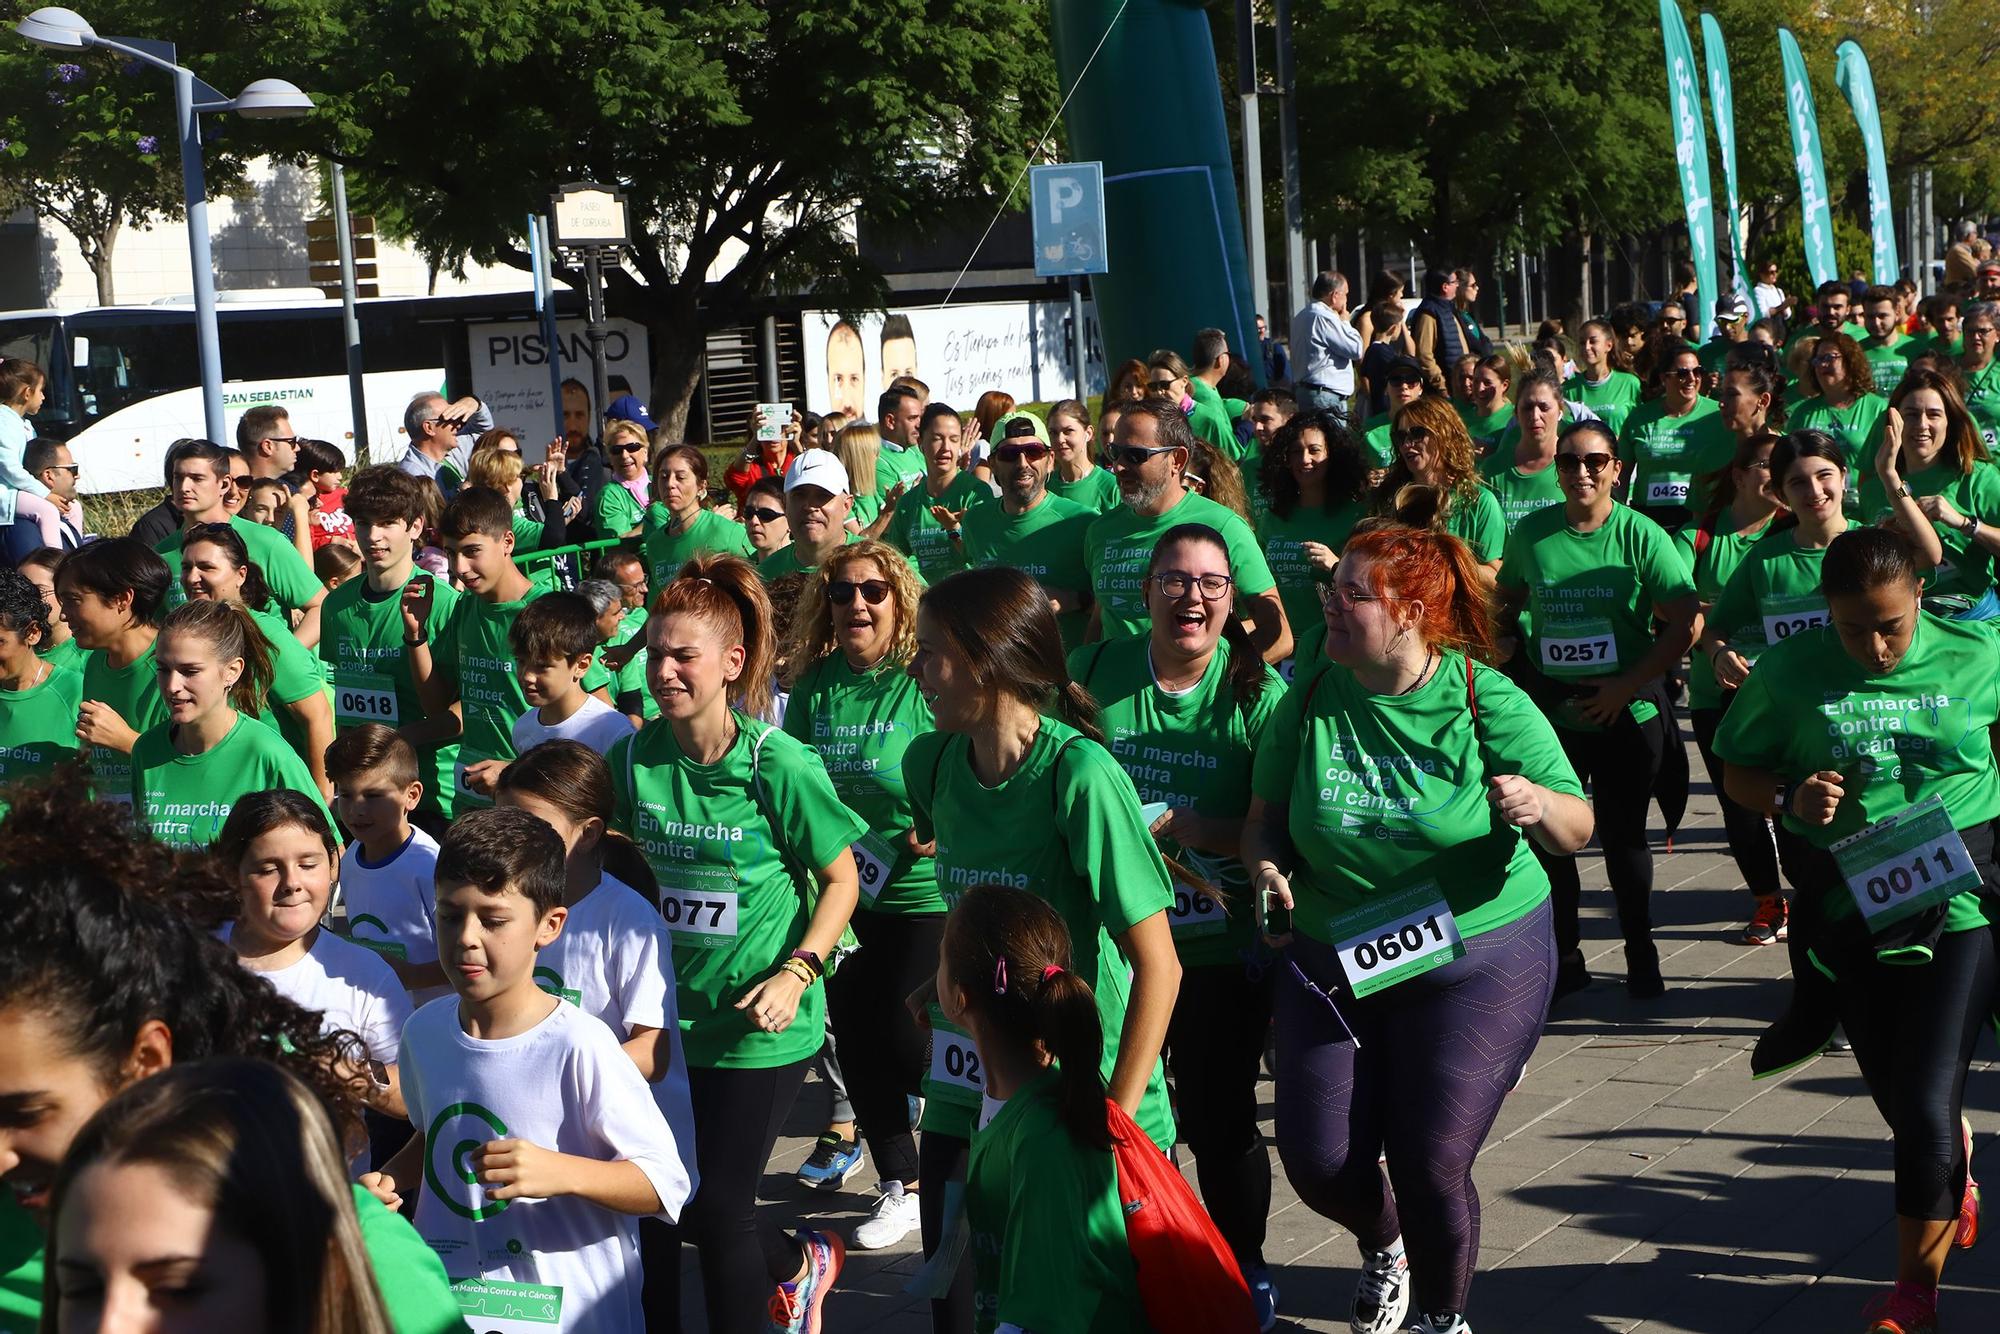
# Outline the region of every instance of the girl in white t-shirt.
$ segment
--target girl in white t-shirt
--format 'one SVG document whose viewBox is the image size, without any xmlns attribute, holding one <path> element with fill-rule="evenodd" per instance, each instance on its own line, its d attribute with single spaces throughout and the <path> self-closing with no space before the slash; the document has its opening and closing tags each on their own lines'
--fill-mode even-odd
<svg viewBox="0 0 2000 1334">
<path fill-rule="evenodd" d="M 365 1064 L 370 1078 L 369 1106 L 389 1118 L 407 1118 L 396 1065 L 403 1026 L 412 1013 L 408 996 L 392 968 L 379 954 L 341 938 L 321 925 L 337 879 L 340 846 L 314 798 L 288 788 L 251 793 L 236 802 L 217 839 L 215 849 L 241 895 L 239 916 L 224 929 L 224 938 L 246 968 L 263 976 L 281 995 L 322 1016 L 322 1031 L 347 1033 L 359 1040 L 351 1058 Z"/>
</svg>

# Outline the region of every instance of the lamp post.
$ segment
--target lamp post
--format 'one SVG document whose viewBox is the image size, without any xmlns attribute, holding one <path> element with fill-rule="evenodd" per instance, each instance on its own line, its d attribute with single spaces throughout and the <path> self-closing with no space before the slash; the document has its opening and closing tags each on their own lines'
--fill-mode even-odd
<svg viewBox="0 0 2000 1334">
<path fill-rule="evenodd" d="M 253 82 L 231 100 L 178 64 L 174 44 L 148 39 L 99 36 L 81 15 L 64 7 L 47 7 L 35 10 L 15 25 L 17 34 L 47 49 L 73 51 L 95 48 L 116 52 L 169 73 L 173 77 L 197 325 L 206 435 L 217 444 L 226 442 L 214 279 L 198 116 L 202 112 L 233 111 L 251 120 L 302 116 L 313 108 L 312 99 L 288 81 L 264 78 Z"/>
<path fill-rule="evenodd" d="M 550 213 L 550 242 L 553 247 L 581 255 L 586 273 L 587 311 L 586 335 L 591 349 L 595 395 L 595 411 L 600 422 L 609 405 L 608 372 L 605 351 L 608 329 L 601 267 L 608 256 L 615 264 L 620 253 L 631 246 L 631 231 L 626 200 L 622 193 L 591 181 L 562 185 L 553 196 Z"/>
</svg>

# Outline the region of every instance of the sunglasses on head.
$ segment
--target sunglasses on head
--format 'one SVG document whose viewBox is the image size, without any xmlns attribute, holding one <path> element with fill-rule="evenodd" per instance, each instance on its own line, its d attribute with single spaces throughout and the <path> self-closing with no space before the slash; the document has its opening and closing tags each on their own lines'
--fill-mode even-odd
<svg viewBox="0 0 2000 1334">
<path fill-rule="evenodd" d="M 1141 467 L 1155 455 L 1171 452 L 1173 446 L 1146 447 L 1142 446 L 1117 446 L 1106 450 L 1101 459 L 1104 466 L 1111 467 L 1121 465 L 1132 468 Z"/>
<path fill-rule="evenodd" d="M 832 602 L 839 605 L 852 604 L 858 592 L 869 606 L 879 606 L 887 599 L 893 590 L 890 584 L 883 580 L 871 579 L 862 581 L 835 580 L 828 583 L 828 593 Z"/>
<path fill-rule="evenodd" d="M 992 457 L 996 462 L 1015 463 L 1024 461 L 1029 462 L 1039 461 L 1049 453 L 1048 447 L 1036 442 L 1010 443 L 996 446 L 992 452 Z"/>
<path fill-rule="evenodd" d="M 1615 457 L 1612 453 L 1598 452 L 1585 454 L 1558 454 L 1555 459 L 1555 464 L 1560 471 L 1576 473 L 1587 469 L 1593 476 L 1600 473 L 1611 464 Z"/>
</svg>

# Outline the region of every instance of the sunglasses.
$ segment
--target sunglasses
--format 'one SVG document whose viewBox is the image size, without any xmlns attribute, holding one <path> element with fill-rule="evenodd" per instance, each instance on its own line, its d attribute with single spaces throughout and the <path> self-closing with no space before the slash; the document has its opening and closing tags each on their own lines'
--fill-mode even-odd
<svg viewBox="0 0 2000 1334">
<path fill-rule="evenodd" d="M 1680 367 L 1667 369 L 1662 373 L 1668 377 L 1678 379 L 1697 379 L 1702 373 L 1698 366 L 1696 367 Z"/>
<path fill-rule="evenodd" d="M 1121 465 L 1130 468 L 1140 468 L 1154 456 L 1170 452 L 1176 447 L 1170 446 L 1144 447 L 1140 446 L 1120 446 L 1106 450 L 1100 460 L 1105 467 L 1113 467 Z"/>
<path fill-rule="evenodd" d="M 610 447 L 610 452 L 617 454 L 627 454 L 644 452 L 647 446 L 641 443 L 633 442 L 621 442 Z"/>
<path fill-rule="evenodd" d="M 1405 444 L 1419 443 L 1429 440 L 1431 432 L 1427 428 L 1419 427 L 1391 430 L 1392 443 L 1400 445 Z"/>
<path fill-rule="evenodd" d="M 1151 380 L 1147 387 L 1149 393 L 1162 394 L 1170 393 L 1177 382 L 1177 379 Z"/>
<path fill-rule="evenodd" d="M 871 579 L 866 581 L 835 580 L 828 583 L 828 594 L 833 604 L 844 605 L 852 603 L 858 593 L 870 606 L 878 606 L 885 602 L 893 590 L 889 583 L 882 580 Z"/>
<path fill-rule="evenodd" d="M 80 465 L 72 463 L 65 465 L 49 465 L 43 470 L 66 471 L 80 475 Z"/>
<path fill-rule="evenodd" d="M 1036 442 L 1024 444 L 1007 444 L 996 447 L 991 454 L 995 461 L 1012 464 L 1022 462 L 1038 462 L 1050 452 L 1047 446 Z"/>
<path fill-rule="evenodd" d="M 1601 473 L 1613 462 L 1615 455 L 1603 452 L 1595 452 L 1586 454 L 1558 454 L 1554 460 L 1559 471 L 1574 473 L 1587 470 L 1593 475 Z"/>
<path fill-rule="evenodd" d="M 748 508 L 745 512 L 745 518 L 753 518 L 765 523 L 772 523 L 785 517 L 784 510 L 764 507 Z"/>
</svg>

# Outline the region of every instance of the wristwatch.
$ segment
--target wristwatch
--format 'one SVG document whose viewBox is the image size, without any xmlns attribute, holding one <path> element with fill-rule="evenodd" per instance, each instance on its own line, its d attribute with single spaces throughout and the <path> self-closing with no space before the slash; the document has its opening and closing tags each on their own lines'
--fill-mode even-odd
<svg viewBox="0 0 2000 1334">
<path fill-rule="evenodd" d="M 1781 781 L 1778 786 L 1774 795 L 1774 800 L 1777 812 L 1782 815 L 1791 813 L 1791 807 L 1795 784 Z"/>
</svg>

